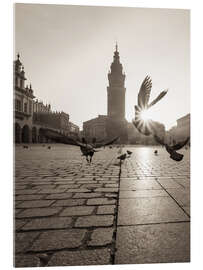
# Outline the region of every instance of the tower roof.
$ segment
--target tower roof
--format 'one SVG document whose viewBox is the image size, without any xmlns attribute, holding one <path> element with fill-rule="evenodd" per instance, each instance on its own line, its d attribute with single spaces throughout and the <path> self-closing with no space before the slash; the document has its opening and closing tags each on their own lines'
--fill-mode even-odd
<svg viewBox="0 0 203 270">
<path fill-rule="evenodd" d="M 118 45 L 116 41 L 116 44 L 114 54 L 114 62 L 120 63 L 118 62 L 120 62 L 120 59 L 118 49 Z"/>
</svg>

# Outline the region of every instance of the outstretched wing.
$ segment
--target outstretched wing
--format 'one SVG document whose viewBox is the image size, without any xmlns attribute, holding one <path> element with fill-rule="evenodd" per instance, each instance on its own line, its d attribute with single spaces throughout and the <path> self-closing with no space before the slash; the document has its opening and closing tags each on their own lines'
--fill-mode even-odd
<svg viewBox="0 0 203 270">
<path fill-rule="evenodd" d="M 156 98 L 149 104 L 148 108 L 149 108 L 155 104 L 159 101 L 167 94 L 168 90 L 165 90 L 163 91 L 159 94 L 157 98 Z"/>
<path fill-rule="evenodd" d="M 173 150 L 178 150 L 185 146 L 188 142 L 190 138 L 189 136 L 187 139 L 181 142 L 180 142 L 177 144 L 171 147 Z"/>
<path fill-rule="evenodd" d="M 148 106 L 148 104 L 150 96 L 152 86 L 152 82 L 150 77 L 148 75 L 144 80 L 140 88 L 138 95 L 138 106 L 142 109 L 146 109 Z"/>
<path fill-rule="evenodd" d="M 138 118 L 137 118 L 133 120 L 133 123 L 137 130 L 142 134 L 146 136 L 147 136 L 151 135 L 151 131 L 149 127 L 147 127 L 149 126 L 145 124 L 144 121 Z"/>
<path fill-rule="evenodd" d="M 107 142 L 99 142 L 91 145 L 95 148 L 99 148 L 103 146 L 106 146 L 112 144 L 117 141 L 119 137 L 117 137 Z"/>
<path fill-rule="evenodd" d="M 60 143 L 72 145 L 75 145 L 79 146 L 76 140 L 71 137 L 63 135 L 55 131 L 54 131 L 47 129 L 42 129 L 42 132 L 45 138 L 50 139 L 55 142 Z"/>
<path fill-rule="evenodd" d="M 167 147 L 167 146 L 164 141 L 164 140 L 159 137 L 155 134 L 154 133 L 154 138 L 156 141 L 158 143 L 164 146 L 166 146 L 166 149 Z M 167 149 L 165 150 L 169 151 Z"/>
</svg>

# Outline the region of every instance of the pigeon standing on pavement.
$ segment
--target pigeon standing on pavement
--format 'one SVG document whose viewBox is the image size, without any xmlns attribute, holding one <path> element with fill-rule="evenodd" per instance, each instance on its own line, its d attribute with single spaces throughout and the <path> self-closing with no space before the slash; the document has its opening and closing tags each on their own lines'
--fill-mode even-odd
<svg viewBox="0 0 203 270">
<path fill-rule="evenodd" d="M 123 154 L 116 158 L 119 159 L 121 161 L 125 160 L 127 156 L 126 152 L 125 154 Z"/>
<path fill-rule="evenodd" d="M 127 154 L 130 155 L 133 153 L 129 150 L 127 150 Z"/>
<path fill-rule="evenodd" d="M 184 155 L 177 152 L 175 151 L 179 150 L 187 144 L 190 138 L 189 136 L 186 140 L 185 140 L 178 143 L 172 146 L 170 146 L 163 141 L 165 140 L 160 138 L 155 134 L 154 133 L 154 137 L 157 142 L 165 147 L 166 151 L 170 154 L 170 158 L 176 161 L 181 161 L 183 159 Z"/>
<path fill-rule="evenodd" d="M 28 149 L 28 146 L 27 145 L 23 145 L 23 148 Z"/>
<path fill-rule="evenodd" d="M 155 150 L 154 153 L 156 155 L 158 155 L 158 150 Z"/>
</svg>

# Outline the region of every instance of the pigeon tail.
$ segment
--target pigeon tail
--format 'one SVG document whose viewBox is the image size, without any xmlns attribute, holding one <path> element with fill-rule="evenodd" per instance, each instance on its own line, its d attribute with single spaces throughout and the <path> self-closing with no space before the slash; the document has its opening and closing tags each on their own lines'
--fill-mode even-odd
<svg viewBox="0 0 203 270">
<path fill-rule="evenodd" d="M 170 158 L 176 161 L 181 161 L 183 159 L 184 155 L 179 153 L 175 151 L 173 151 L 170 156 Z"/>
</svg>

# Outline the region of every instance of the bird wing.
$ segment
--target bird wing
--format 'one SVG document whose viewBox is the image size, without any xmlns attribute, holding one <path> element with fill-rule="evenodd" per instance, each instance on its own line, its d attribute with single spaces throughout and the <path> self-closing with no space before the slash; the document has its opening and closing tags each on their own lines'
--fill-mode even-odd
<svg viewBox="0 0 203 270">
<path fill-rule="evenodd" d="M 165 90 L 161 92 L 157 97 L 158 98 L 156 98 L 149 104 L 148 108 L 150 108 L 151 107 L 159 101 L 167 94 L 168 90 Z"/>
<path fill-rule="evenodd" d="M 163 140 L 158 136 L 155 134 L 154 133 L 154 138 L 156 141 L 158 143 L 164 146 L 167 146 L 164 141 L 165 140 Z"/>
<path fill-rule="evenodd" d="M 98 148 L 104 146 L 106 146 L 112 144 L 116 141 L 117 141 L 119 137 L 115 137 L 115 138 L 107 142 L 101 142 L 99 144 L 99 142 L 91 145 L 95 148 Z"/>
<path fill-rule="evenodd" d="M 145 123 L 142 119 L 136 118 L 132 121 L 137 130 L 142 134 L 146 136 L 148 136 L 152 134 L 152 130 L 149 124 L 148 126 L 148 123 Z"/>
<path fill-rule="evenodd" d="M 176 152 L 168 145 L 165 145 L 165 148 L 168 153 L 173 156 L 174 156 Z"/>
<path fill-rule="evenodd" d="M 55 131 L 54 131 L 47 129 L 43 129 L 42 131 L 44 136 L 47 138 L 52 140 L 58 143 L 60 143 L 72 145 L 77 145 L 78 147 L 77 141 L 71 137 L 63 135 Z"/>
<path fill-rule="evenodd" d="M 143 109 L 147 108 L 150 96 L 152 86 L 152 82 L 150 77 L 148 76 L 147 76 L 142 83 L 142 84 L 139 91 L 138 96 L 138 106 L 142 109 Z"/>
<path fill-rule="evenodd" d="M 190 138 L 189 136 L 187 139 L 183 141 L 178 143 L 179 144 L 177 144 L 170 147 L 174 150 L 178 150 L 185 146 L 188 142 Z"/>
</svg>

